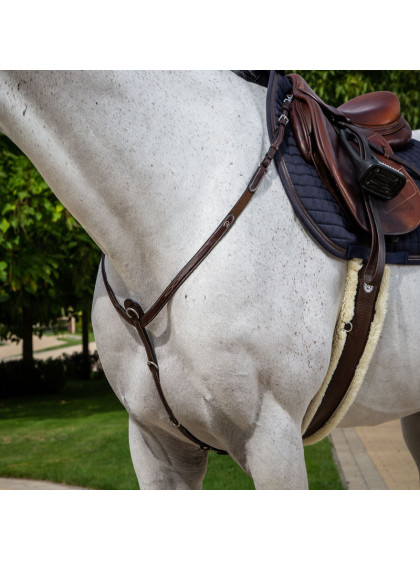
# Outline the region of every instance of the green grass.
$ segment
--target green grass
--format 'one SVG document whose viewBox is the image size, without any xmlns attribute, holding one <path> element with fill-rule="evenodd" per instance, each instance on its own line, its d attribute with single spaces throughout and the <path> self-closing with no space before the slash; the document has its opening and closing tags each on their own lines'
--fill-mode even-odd
<svg viewBox="0 0 420 561">
<path fill-rule="evenodd" d="M 305 459 L 310 489 L 315 490 L 344 490 L 345 488 L 342 483 L 337 467 L 333 459 L 332 448 L 329 439 L 327 438 L 313 445 L 306 446 L 304 450 L 305 454 Z"/>
<path fill-rule="evenodd" d="M 105 381 L 70 382 L 58 396 L 4 399 L 0 403 L 0 476 L 48 480 L 95 489 L 139 489 L 131 462 L 128 443 L 128 418 L 127 414 Z M 319 444 L 306 448 L 305 454 L 308 470 L 310 489 L 343 489 L 337 469 L 333 461 L 330 443 L 326 439 Z M 203 489 L 254 489 L 253 482 L 229 457 L 210 453 L 208 468 Z"/>
</svg>

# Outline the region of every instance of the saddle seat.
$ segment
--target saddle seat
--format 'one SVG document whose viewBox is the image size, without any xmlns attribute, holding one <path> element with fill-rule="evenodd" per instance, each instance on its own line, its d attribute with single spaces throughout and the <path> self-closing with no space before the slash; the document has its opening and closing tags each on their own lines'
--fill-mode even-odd
<svg viewBox="0 0 420 561">
<path fill-rule="evenodd" d="M 339 111 L 352 121 L 360 125 L 368 127 L 374 127 L 380 125 L 392 125 L 397 121 L 402 119 L 400 104 L 398 97 L 393 92 L 385 91 L 376 91 L 360 95 L 346 102 L 338 107 Z"/>
<path fill-rule="evenodd" d="M 407 144 L 411 138 L 411 128 L 402 115 L 399 98 L 394 93 L 387 91 L 376 91 L 367 93 L 350 100 L 338 107 L 338 110 L 351 122 L 362 128 L 372 129 L 384 136 L 389 144 L 393 149 L 397 149 Z"/>
</svg>

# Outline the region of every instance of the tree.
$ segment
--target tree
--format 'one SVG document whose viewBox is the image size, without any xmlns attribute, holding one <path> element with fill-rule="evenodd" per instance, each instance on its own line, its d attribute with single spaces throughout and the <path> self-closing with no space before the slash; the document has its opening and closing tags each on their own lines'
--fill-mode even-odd
<svg viewBox="0 0 420 561">
<path fill-rule="evenodd" d="M 87 315 L 86 301 L 92 297 L 95 276 L 100 253 L 93 241 L 57 199 L 35 168 L 13 143 L 4 136 L 0 136 L 0 322 L 0 338 L 23 338 L 23 360 L 28 363 L 33 363 L 32 326 L 38 324 L 38 334 L 42 333 L 42 327 L 60 315 L 63 308 L 71 306 L 75 309 L 82 304 Z"/>
<path fill-rule="evenodd" d="M 84 378 L 88 378 L 90 374 L 89 348 L 88 347 L 89 341 L 88 337 L 90 320 L 90 311 L 100 256 L 100 251 L 96 245 L 81 226 L 73 219 L 74 223 L 71 232 L 71 238 L 67 245 L 67 258 L 66 267 L 61 278 L 61 287 L 64 301 L 75 310 L 81 310 L 83 359 L 82 368 L 82 374 Z"/>
</svg>

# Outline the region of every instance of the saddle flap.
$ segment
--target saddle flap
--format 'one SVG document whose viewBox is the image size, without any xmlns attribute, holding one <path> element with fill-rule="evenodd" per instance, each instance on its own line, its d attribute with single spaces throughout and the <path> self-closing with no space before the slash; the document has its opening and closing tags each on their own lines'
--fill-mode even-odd
<svg viewBox="0 0 420 561">
<path fill-rule="evenodd" d="M 310 113 L 309 105 L 300 101 L 299 99 L 295 99 L 292 105 L 290 113 L 290 121 L 294 137 L 297 142 L 303 157 L 308 163 L 312 163 L 312 153 L 313 153 L 311 141 L 312 129 L 312 119 Z"/>
</svg>

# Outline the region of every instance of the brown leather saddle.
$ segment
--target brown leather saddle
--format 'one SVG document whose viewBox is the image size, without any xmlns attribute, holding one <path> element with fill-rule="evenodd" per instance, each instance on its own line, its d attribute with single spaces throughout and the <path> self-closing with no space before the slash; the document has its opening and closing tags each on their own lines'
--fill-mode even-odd
<svg viewBox="0 0 420 561">
<path fill-rule="evenodd" d="M 393 93 L 384 91 L 368 93 L 353 99 L 336 109 L 322 101 L 308 85 L 302 77 L 291 73 L 288 77 L 292 87 L 293 101 L 290 113 L 290 121 L 296 143 L 304 159 L 314 165 L 321 179 L 339 203 L 352 217 L 357 225 L 371 235 L 371 247 L 370 256 L 365 272 L 365 280 L 368 285 L 379 285 L 385 262 L 385 235 L 400 235 L 413 231 L 420 223 L 420 193 L 414 181 L 404 168 L 393 150 L 404 146 L 411 140 L 411 128 L 402 115 L 398 97 Z"/>
</svg>

